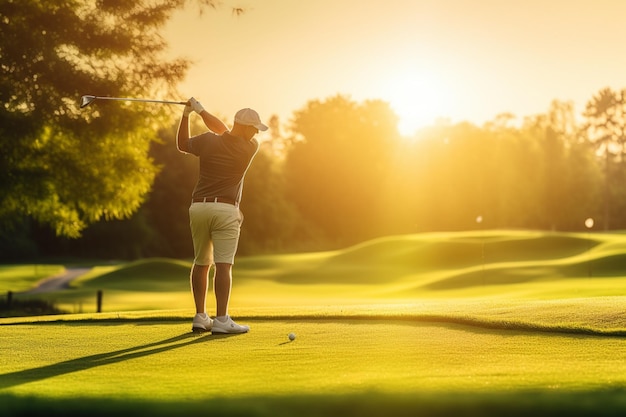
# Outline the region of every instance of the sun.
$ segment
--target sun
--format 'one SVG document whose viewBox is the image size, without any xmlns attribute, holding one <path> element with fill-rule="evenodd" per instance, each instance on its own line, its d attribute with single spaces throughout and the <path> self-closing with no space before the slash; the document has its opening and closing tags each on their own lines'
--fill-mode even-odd
<svg viewBox="0 0 626 417">
<path fill-rule="evenodd" d="M 412 136 L 417 129 L 435 124 L 438 119 L 447 117 L 445 109 L 449 103 L 449 93 L 436 76 L 427 76 L 415 73 L 413 74 L 402 74 L 386 80 L 383 86 L 381 98 L 388 102 L 399 118 L 398 129 L 403 136 Z"/>
</svg>

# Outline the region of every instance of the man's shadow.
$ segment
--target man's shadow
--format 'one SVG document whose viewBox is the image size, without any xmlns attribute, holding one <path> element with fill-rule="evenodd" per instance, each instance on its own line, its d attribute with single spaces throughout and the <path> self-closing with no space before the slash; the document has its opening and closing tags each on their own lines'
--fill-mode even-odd
<svg viewBox="0 0 626 417">
<path fill-rule="evenodd" d="M 46 366 L 7 373 L 0 375 L 0 390 L 31 382 L 38 381 L 53 377 L 120 362 L 173 350 L 194 344 L 206 342 L 211 340 L 234 336 L 230 334 L 220 335 L 211 335 L 211 333 L 195 334 L 191 332 L 160 341 L 111 352 L 92 355 L 69 360 Z"/>
</svg>

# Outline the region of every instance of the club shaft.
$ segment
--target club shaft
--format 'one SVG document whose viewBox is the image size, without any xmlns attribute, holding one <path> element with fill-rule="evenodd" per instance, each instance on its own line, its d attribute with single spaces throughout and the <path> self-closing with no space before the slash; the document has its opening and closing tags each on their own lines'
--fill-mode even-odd
<svg viewBox="0 0 626 417">
<path fill-rule="evenodd" d="M 95 96 L 94 99 L 101 100 L 108 100 L 125 101 L 148 102 L 156 103 L 173 104 L 185 105 L 187 102 L 177 101 L 157 100 L 153 99 L 131 98 L 107 97 L 109 96 Z"/>
</svg>

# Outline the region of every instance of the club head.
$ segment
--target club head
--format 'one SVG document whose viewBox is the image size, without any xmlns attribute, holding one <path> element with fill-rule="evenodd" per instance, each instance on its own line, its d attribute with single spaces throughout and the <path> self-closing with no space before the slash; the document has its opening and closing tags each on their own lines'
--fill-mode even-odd
<svg viewBox="0 0 626 417">
<path fill-rule="evenodd" d="M 80 108 L 82 109 L 83 108 L 87 106 L 96 99 L 96 96 L 90 95 L 83 95 L 81 98 Z"/>
</svg>

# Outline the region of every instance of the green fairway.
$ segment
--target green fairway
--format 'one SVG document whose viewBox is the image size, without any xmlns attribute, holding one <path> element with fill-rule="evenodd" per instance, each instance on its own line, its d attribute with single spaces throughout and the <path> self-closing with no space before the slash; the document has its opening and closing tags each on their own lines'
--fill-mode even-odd
<svg viewBox="0 0 626 417">
<path fill-rule="evenodd" d="M 283 306 L 312 307 L 359 304 L 402 303 L 428 299 L 463 299 L 479 297 L 515 299 L 567 299 L 571 298 L 624 296 L 626 272 L 626 234 L 586 234 L 496 230 L 477 232 L 436 233 L 398 236 L 378 239 L 338 251 L 238 258 L 234 267 L 232 306 L 249 308 Z M 96 292 L 103 291 L 102 312 L 188 308 L 190 300 L 188 276 L 191 262 L 166 259 L 145 259 L 138 262 L 94 265 L 93 270 L 72 282 L 72 290 L 54 291 L 37 297 L 48 299 L 66 311 L 73 313 L 96 312 Z M 4 273 L 5 279 L 0 282 L 7 290 L 26 289 L 23 282 Z"/>
<path fill-rule="evenodd" d="M 193 335 L 190 330 L 192 312 L 188 284 L 189 262 L 164 259 L 150 259 L 127 264 L 99 265 L 73 283 L 73 288 L 45 294 L 66 307 L 84 310 L 83 314 L 0 318 L 0 415 L 50 415 L 55 409 L 63 415 L 84 414 L 108 416 L 122 411 L 142 415 L 255 415 L 259 416 L 466 415 L 623 415 L 626 411 L 626 268 L 622 261 L 626 248 L 626 237 L 620 234 L 586 235 L 496 231 L 488 233 L 451 233 L 392 237 L 333 252 L 242 258 L 236 266 L 232 313 L 239 322 L 251 324 L 251 333 L 234 336 Z M 104 290 L 104 313 L 95 313 L 89 305 L 96 290 Z M 290 331 L 298 336 L 292 342 L 287 338 Z"/>
<path fill-rule="evenodd" d="M 367 392 L 368 400 L 379 399 L 383 405 L 392 398 L 401 398 L 403 412 L 430 404 L 435 410 L 458 411 L 494 403 L 503 407 L 506 399 L 514 402 L 534 400 L 520 409 L 581 411 L 575 404 L 596 415 L 610 415 L 617 410 L 626 411 L 626 368 L 623 337 L 616 337 L 490 329 L 445 322 L 435 323 L 417 319 L 369 317 L 349 318 L 272 319 L 248 318 L 252 329 L 249 334 L 234 336 L 192 335 L 188 320 L 171 316 L 159 319 L 137 315 L 127 319 L 74 319 L 64 322 L 28 322 L 0 327 L 2 343 L 2 359 L 0 369 L 0 392 L 21 410 L 37 410 L 37 405 L 71 402 L 73 407 L 108 398 L 114 403 L 134 404 L 146 402 L 171 404 L 185 400 L 190 411 L 200 409 L 203 402 L 221 399 L 220 411 L 233 407 L 250 414 L 276 415 L 276 407 L 284 400 L 300 410 L 312 399 L 330 399 L 330 404 L 310 405 L 326 415 L 361 415 L 345 412 L 337 414 L 326 407 L 336 401 L 346 407 L 360 407 L 352 401 Z M 272 405 L 269 410 L 253 410 L 268 400 Z M 466 398 L 460 403 L 446 404 L 446 400 L 457 397 Z M 16 401 L 32 396 L 38 399 L 33 403 Z M 298 337 L 292 342 L 286 337 L 290 331 Z M 559 404 L 560 398 L 569 398 L 569 405 Z"/>
<path fill-rule="evenodd" d="M 241 336 L 196 336 L 189 332 L 188 323 L 167 323 L 147 321 L 139 324 L 83 322 L 47 325 L 22 325 L 2 328 L 3 360 L 0 387 L 14 394 L 72 398 L 105 396 L 119 398 L 175 400 L 181 396 L 195 400 L 217 396 L 240 397 L 279 395 L 353 393 L 372 391 L 383 393 L 519 391 L 539 389 L 560 390 L 583 390 L 624 387 L 626 383 L 626 364 L 624 360 L 624 342 L 621 338 L 562 335 L 513 331 L 503 332 L 450 324 L 387 320 L 374 318 L 366 320 L 251 320 L 253 331 Z M 29 339 L 33 345 L 26 352 L 20 347 Z M 286 334 L 292 331 L 298 335 L 295 341 L 290 342 Z M 34 336 L 37 332 L 47 337 Z"/>
</svg>

